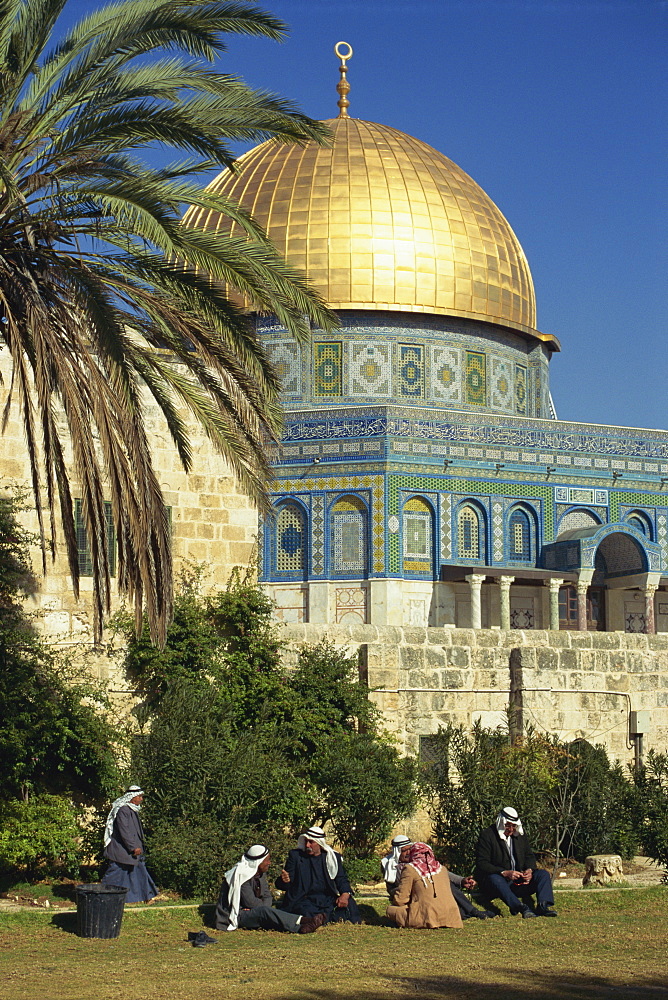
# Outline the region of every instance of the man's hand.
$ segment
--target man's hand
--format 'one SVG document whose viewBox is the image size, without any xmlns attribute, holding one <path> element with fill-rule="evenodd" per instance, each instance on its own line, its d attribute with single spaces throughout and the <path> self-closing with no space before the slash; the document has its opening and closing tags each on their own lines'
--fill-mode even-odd
<svg viewBox="0 0 668 1000">
<path fill-rule="evenodd" d="M 528 884 L 531 880 L 533 873 L 531 869 L 527 869 L 521 873 L 521 880 L 523 884 Z"/>
<path fill-rule="evenodd" d="M 136 847 L 131 852 L 134 857 L 139 857 L 142 853 L 142 848 L 140 847 Z"/>
<path fill-rule="evenodd" d="M 523 882 L 524 878 L 523 873 L 515 870 L 506 870 L 501 873 L 503 877 L 512 882 Z"/>
<path fill-rule="evenodd" d="M 348 892 L 344 892 L 337 897 L 336 903 L 337 908 L 347 908 L 349 901 L 350 894 Z"/>
<path fill-rule="evenodd" d="M 285 883 L 289 883 L 291 880 L 287 870 L 283 869 L 281 872 L 279 877 L 280 881 L 284 882 Z"/>
<path fill-rule="evenodd" d="M 463 878 L 461 884 L 462 888 L 467 890 L 471 890 L 475 888 L 477 884 L 475 879 L 470 876 Z"/>
</svg>

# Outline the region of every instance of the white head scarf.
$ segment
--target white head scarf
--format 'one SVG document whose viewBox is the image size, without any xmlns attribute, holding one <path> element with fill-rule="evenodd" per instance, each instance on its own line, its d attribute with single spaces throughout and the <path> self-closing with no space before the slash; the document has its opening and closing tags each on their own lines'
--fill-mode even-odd
<svg viewBox="0 0 668 1000">
<path fill-rule="evenodd" d="M 242 856 L 241 860 L 223 875 L 228 885 L 228 900 L 229 918 L 228 931 L 235 931 L 238 927 L 239 908 L 241 888 L 244 883 L 256 875 L 260 863 L 269 855 L 269 850 L 264 845 L 252 845 Z"/>
<path fill-rule="evenodd" d="M 392 841 L 392 850 L 381 859 L 381 865 L 385 881 L 391 884 L 396 882 L 398 878 L 398 873 L 397 869 L 401 852 L 406 846 L 410 846 L 413 842 L 405 835 L 396 835 Z"/>
<path fill-rule="evenodd" d="M 133 785 L 129 787 L 128 791 L 114 801 L 111 808 L 106 821 L 104 836 L 104 848 L 108 845 L 112 836 L 115 817 L 121 807 L 127 805 L 135 812 L 139 812 L 141 805 L 132 802 L 131 799 L 139 795 L 144 795 L 143 791 L 139 786 Z"/>
<path fill-rule="evenodd" d="M 311 826 L 307 831 L 298 838 L 297 846 L 301 850 L 305 850 L 305 843 L 306 839 L 312 840 L 320 845 L 326 853 L 326 864 L 328 873 L 330 878 L 334 879 L 338 872 L 338 859 L 336 853 L 331 846 L 326 843 L 325 834 L 322 828 L 315 826 Z"/>
<path fill-rule="evenodd" d="M 500 838 L 508 843 L 509 839 L 504 832 L 506 823 L 509 822 L 516 824 L 516 832 L 519 836 L 524 834 L 523 827 L 517 811 L 513 807 L 507 806 L 501 809 L 496 818 L 496 827 Z"/>
</svg>

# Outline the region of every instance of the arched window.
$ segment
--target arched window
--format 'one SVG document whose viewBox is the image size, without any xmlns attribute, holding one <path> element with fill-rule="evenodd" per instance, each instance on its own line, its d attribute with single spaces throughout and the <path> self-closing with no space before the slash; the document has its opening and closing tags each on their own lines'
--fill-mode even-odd
<svg viewBox="0 0 668 1000">
<path fill-rule="evenodd" d="M 284 504 L 280 509 L 276 517 L 273 568 L 276 577 L 289 579 L 304 578 L 307 564 L 306 553 L 306 521 L 303 510 L 296 504 Z"/>
<path fill-rule="evenodd" d="M 367 509 L 362 500 L 353 496 L 341 497 L 333 506 L 330 515 L 330 562 L 332 575 L 351 577 L 366 577 L 368 569 L 368 550 Z"/>
<path fill-rule="evenodd" d="M 571 510 L 563 516 L 559 522 L 558 531 L 558 540 L 567 531 L 598 526 L 601 522 L 599 517 L 592 512 L 586 509 L 577 508 Z"/>
<path fill-rule="evenodd" d="M 432 575 L 434 562 L 433 555 L 433 516 L 430 506 L 423 500 L 416 497 L 407 501 L 403 509 L 403 565 L 404 573 L 427 575 Z"/>
<path fill-rule="evenodd" d="M 511 514 L 508 527 L 509 533 L 508 545 L 509 559 L 516 561 L 530 562 L 532 558 L 532 534 L 530 518 L 524 510 L 516 509 Z"/>
<path fill-rule="evenodd" d="M 465 505 L 460 510 L 458 516 L 458 557 L 465 559 L 481 559 L 483 550 L 483 528 L 479 512 L 472 505 Z"/>
<path fill-rule="evenodd" d="M 626 518 L 626 522 L 646 536 L 650 541 L 653 540 L 652 535 L 652 529 L 649 519 L 643 514 L 639 512 L 633 512 Z"/>
</svg>

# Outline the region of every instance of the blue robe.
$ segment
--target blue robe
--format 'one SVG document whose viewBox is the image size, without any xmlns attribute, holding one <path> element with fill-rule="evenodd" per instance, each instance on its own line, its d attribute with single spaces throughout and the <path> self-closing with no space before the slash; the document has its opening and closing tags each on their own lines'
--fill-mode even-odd
<svg viewBox="0 0 668 1000">
<path fill-rule="evenodd" d="M 351 894 L 347 908 L 336 908 L 336 900 L 339 895 L 352 892 L 348 877 L 343 866 L 341 855 L 337 853 L 338 869 L 336 876 L 332 879 L 327 871 L 326 862 L 327 856 L 324 851 L 315 858 L 298 849 L 292 849 L 284 866 L 290 877 L 290 882 L 286 885 L 279 877 L 276 882 L 277 887 L 286 892 L 278 907 L 289 912 L 306 916 L 312 916 L 318 913 L 324 913 L 328 921 L 346 920 L 356 924 L 361 922 L 358 908 Z"/>
<path fill-rule="evenodd" d="M 126 902 L 148 902 L 158 894 L 158 889 L 146 868 L 143 853 L 137 856 L 132 853 L 134 849 L 141 848 L 142 852 L 145 848 L 143 828 L 138 813 L 127 805 L 119 809 L 114 820 L 111 839 L 105 848 L 104 853 L 109 862 L 109 867 L 101 880 L 103 884 L 127 888 Z"/>
</svg>

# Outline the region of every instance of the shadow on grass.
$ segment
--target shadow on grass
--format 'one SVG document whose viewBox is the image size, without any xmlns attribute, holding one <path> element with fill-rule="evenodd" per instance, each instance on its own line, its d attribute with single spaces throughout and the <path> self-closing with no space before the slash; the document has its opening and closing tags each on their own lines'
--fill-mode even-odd
<svg viewBox="0 0 668 1000">
<path fill-rule="evenodd" d="M 409 1000 L 461 1000 L 468 997 L 477 1000 L 598 1000 L 621 1000 L 625 998 L 636 1000 L 668 1000 L 668 988 L 665 979 L 648 978 L 641 982 L 636 978 L 632 984 L 605 977 L 579 973 L 529 972 L 516 972 L 511 983 L 503 981 L 508 970 L 501 968 L 495 971 L 491 966 L 487 971 L 491 976 L 497 971 L 497 979 L 493 982 L 481 982 L 456 976 L 413 977 L 385 976 L 386 992 L 379 984 L 368 990 L 361 988 L 346 988 L 344 994 L 337 990 L 308 990 L 301 993 L 300 1000 L 331 1000 L 343 996 L 349 1000 Z M 272 1000 L 293 1000 L 294 994 L 280 996 L 276 995 Z"/>
<path fill-rule="evenodd" d="M 77 934 L 77 914 L 72 912 L 65 913 L 60 913 L 52 915 L 51 924 L 54 926 L 65 932 L 73 934 Z"/>
<path fill-rule="evenodd" d="M 198 906 L 197 911 L 202 920 L 204 927 L 215 928 L 215 915 L 216 905 L 213 903 L 203 903 Z"/>
<path fill-rule="evenodd" d="M 370 925 L 392 927 L 395 925 L 385 917 L 380 915 L 371 905 L 360 903 L 358 906 L 363 923 Z M 197 911 L 202 920 L 203 926 L 215 929 L 215 912 L 216 906 L 212 903 L 203 903 L 198 906 Z"/>
</svg>

